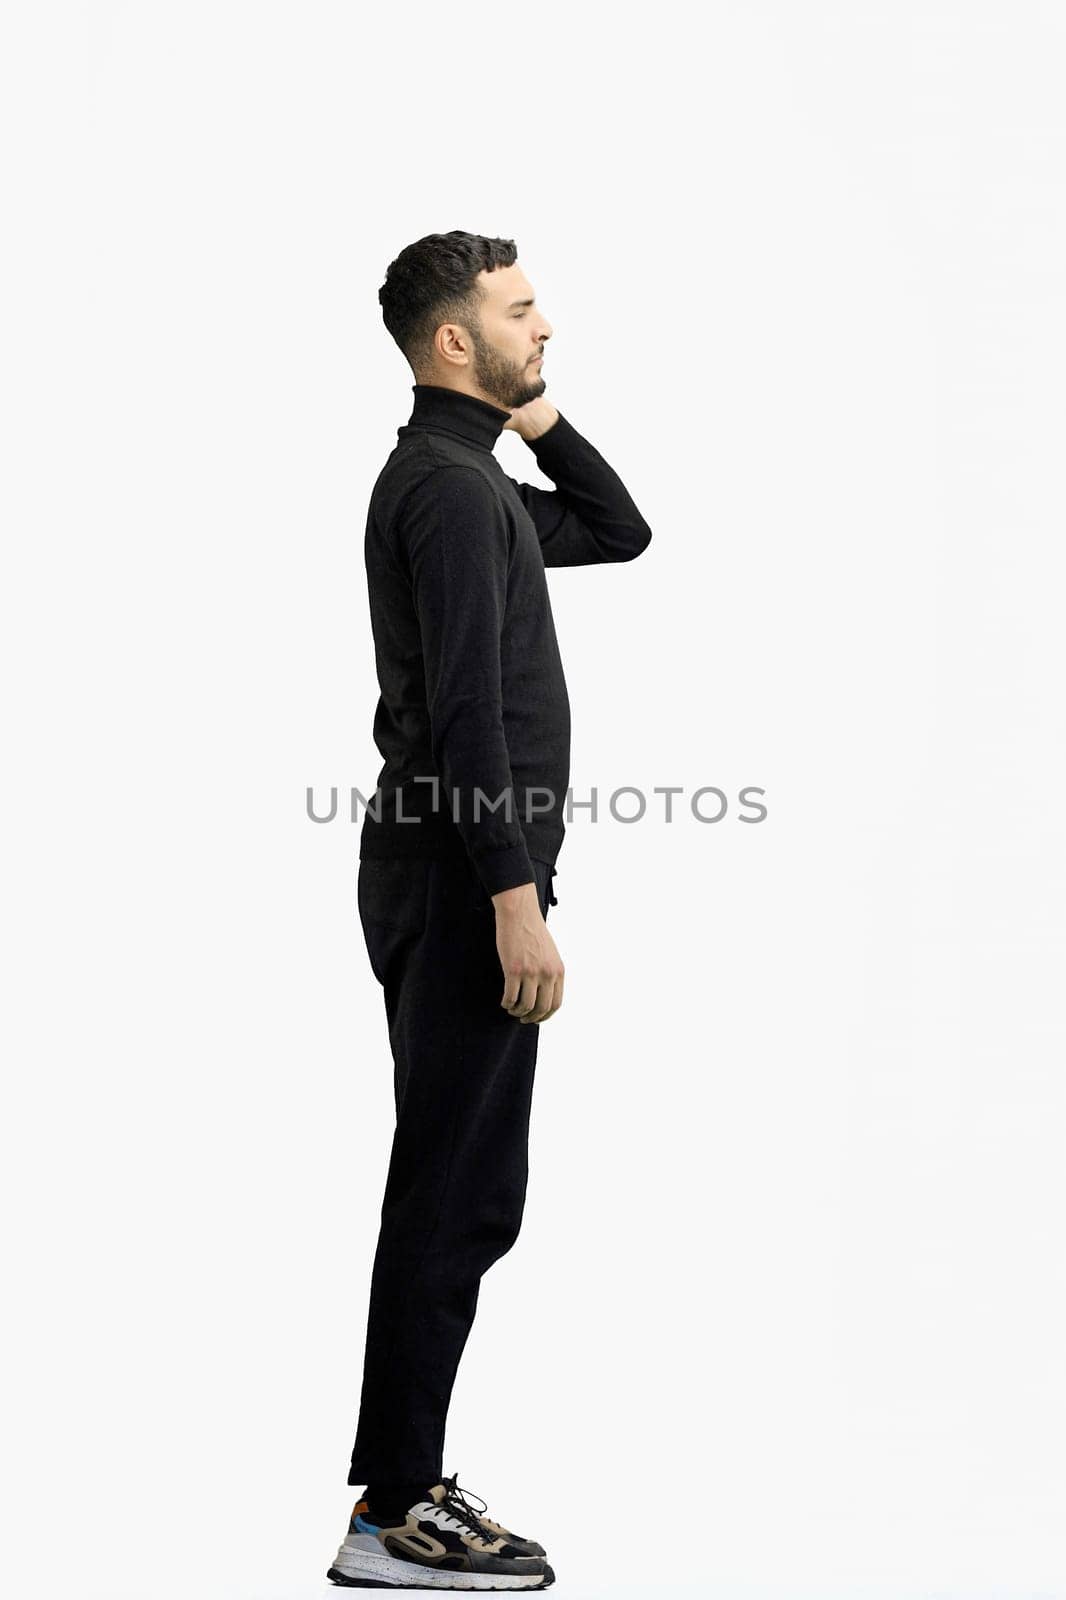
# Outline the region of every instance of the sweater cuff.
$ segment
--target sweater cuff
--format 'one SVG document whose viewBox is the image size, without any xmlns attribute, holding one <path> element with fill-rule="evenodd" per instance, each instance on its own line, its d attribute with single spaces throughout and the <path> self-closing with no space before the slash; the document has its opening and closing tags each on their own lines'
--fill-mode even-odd
<svg viewBox="0 0 1066 1600">
<path fill-rule="evenodd" d="M 539 463 L 542 456 L 547 460 L 551 458 L 553 451 L 561 446 L 565 448 L 578 434 L 563 414 L 559 412 L 556 421 L 545 432 L 526 442 L 533 451 Z"/>
<path fill-rule="evenodd" d="M 474 859 L 474 866 L 487 893 L 491 896 L 504 890 L 520 886 L 536 880 L 526 845 L 522 842 L 515 846 L 491 851 Z"/>
</svg>

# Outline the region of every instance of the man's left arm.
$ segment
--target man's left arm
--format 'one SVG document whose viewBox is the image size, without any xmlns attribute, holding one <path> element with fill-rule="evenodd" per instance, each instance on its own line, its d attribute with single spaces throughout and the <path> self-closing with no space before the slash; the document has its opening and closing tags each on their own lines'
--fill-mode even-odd
<svg viewBox="0 0 1066 1600">
<path fill-rule="evenodd" d="M 553 492 L 509 478 L 534 522 L 546 566 L 562 567 L 632 560 L 646 549 L 653 534 L 618 475 L 603 457 L 543 395 L 513 412 L 505 428 L 519 432 L 533 451 L 538 467 L 555 485 Z"/>
</svg>

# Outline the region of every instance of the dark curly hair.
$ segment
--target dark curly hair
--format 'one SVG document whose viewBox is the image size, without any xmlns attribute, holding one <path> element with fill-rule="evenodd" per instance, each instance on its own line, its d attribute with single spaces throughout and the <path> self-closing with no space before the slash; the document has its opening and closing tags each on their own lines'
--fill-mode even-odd
<svg viewBox="0 0 1066 1600">
<path fill-rule="evenodd" d="M 514 265 L 518 254 L 514 241 L 455 230 L 445 234 L 430 234 L 405 247 L 390 264 L 378 296 L 386 327 L 410 364 L 417 378 L 431 367 L 434 336 L 440 324 L 451 321 L 479 330 L 482 290 L 476 281 L 479 271 Z"/>
</svg>

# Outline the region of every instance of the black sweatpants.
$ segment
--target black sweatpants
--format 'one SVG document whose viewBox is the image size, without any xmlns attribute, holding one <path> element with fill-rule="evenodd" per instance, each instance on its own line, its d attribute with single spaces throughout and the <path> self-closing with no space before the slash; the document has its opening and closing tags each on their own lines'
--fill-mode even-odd
<svg viewBox="0 0 1066 1600">
<path fill-rule="evenodd" d="M 473 1321 L 482 1274 L 513 1245 L 519 1233 L 527 1184 L 528 1130 L 540 1025 L 515 1020 L 499 1005 L 505 981 L 496 948 L 494 907 L 468 858 L 360 860 L 357 901 L 371 966 L 383 989 L 393 1063 L 396 1121 L 371 1284 L 360 1409 L 348 1483 L 436 1483 L 442 1479 L 445 1421 L 458 1364 Z M 533 860 L 541 911 L 555 903 L 552 865 Z"/>
</svg>

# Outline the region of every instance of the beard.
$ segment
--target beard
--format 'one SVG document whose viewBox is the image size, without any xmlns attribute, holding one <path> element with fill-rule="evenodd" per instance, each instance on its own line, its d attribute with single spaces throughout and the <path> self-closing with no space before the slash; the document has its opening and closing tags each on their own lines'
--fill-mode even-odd
<svg viewBox="0 0 1066 1600">
<path fill-rule="evenodd" d="M 475 358 L 475 378 L 480 388 L 503 409 L 517 409 L 544 393 L 546 385 L 541 373 L 527 362 L 519 364 L 503 356 L 486 341 L 478 329 L 472 328 L 470 332 Z"/>
</svg>

